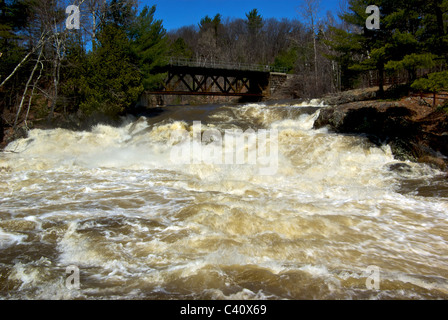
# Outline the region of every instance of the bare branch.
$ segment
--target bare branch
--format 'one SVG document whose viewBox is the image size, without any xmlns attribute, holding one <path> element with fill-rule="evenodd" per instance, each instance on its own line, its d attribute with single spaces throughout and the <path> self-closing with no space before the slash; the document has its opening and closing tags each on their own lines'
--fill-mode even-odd
<svg viewBox="0 0 448 320">
<path fill-rule="evenodd" d="M 27 91 L 30 83 L 33 77 L 41 58 L 43 50 L 43 47 L 41 47 L 37 62 L 36 63 L 25 86 L 24 92 L 17 112 L 13 127 L 15 131 L 17 125 L 21 110 L 22 109 L 26 94 Z"/>
<path fill-rule="evenodd" d="M 4 79 L 0 86 L 1 88 L 17 71 L 35 51 L 43 46 L 47 40 L 46 38 L 48 34 L 48 32 L 44 34 L 43 34 L 40 39 L 37 45 L 34 47 L 32 49 L 22 60 L 15 68 L 9 76 Z"/>
</svg>

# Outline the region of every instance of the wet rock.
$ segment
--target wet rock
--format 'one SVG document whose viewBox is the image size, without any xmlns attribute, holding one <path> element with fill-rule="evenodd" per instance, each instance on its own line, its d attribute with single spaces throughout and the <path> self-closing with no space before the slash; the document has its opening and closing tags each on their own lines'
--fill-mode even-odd
<svg viewBox="0 0 448 320">
<path fill-rule="evenodd" d="M 404 161 L 408 160 L 416 162 L 423 162 L 444 170 L 448 169 L 448 137 L 445 133 L 448 119 L 448 114 L 433 110 L 423 110 L 427 113 L 422 115 L 422 111 L 401 101 L 388 102 L 382 101 L 359 101 L 329 107 L 322 109 L 319 116 L 314 125 L 316 129 L 326 127 L 335 132 L 343 134 L 361 134 L 367 136 L 373 143 L 388 143 L 396 159 Z"/>
<path fill-rule="evenodd" d="M 389 165 L 388 168 L 390 171 L 394 171 L 400 173 L 411 173 L 412 171 L 412 167 L 405 163 L 396 163 Z"/>
<path fill-rule="evenodd" d="M 0 221 L 0 228 L 6 231 L 11 232 L 29 231 L 33 230 L 37 227 L 37 223 L 33 221 L 25 220 L 3 220 L 5 221 Z"/>
<path fill-rule="evenodd" d="M 428 164 L 436 168 L 442 169 L 443 170 L 447 170 L 448 164 L 448 163 L 446 160 L 432 156 L 428 155 L 426 155 L 424 156 L 419 158 L 418 161 L 419 162 Z"/>
<path fill-rule="evenodd" d="M 5 138 L 4 145 L 5 146 L 9 143 L 15 140 L 28 137 L 28 130 L 24 127 L 19 127 L 15 130 L 14 130 L 11 128 Z"/>
<path fill-rule="evenodd" d="M 361 89 L 359 90 L 354 90 L 340 93 L 336 95 L 330 95 L 323 97 L 323 101 L 328 105 L 336 106 L 353 102 L 361 101 L 374 100 L 377 96 L 377 91 L 370 89 Z"/>
</svg>

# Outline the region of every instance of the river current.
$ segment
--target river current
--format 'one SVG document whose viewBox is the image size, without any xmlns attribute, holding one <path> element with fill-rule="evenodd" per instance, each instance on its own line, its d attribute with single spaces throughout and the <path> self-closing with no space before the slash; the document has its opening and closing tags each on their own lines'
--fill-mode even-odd
<svg viewBox="0 0 448 320">
<path fill-rule="evenodd" d="M 76 132 L 62 129 L 30 131 L 28 138 L 12 142 L 0 156 L 0 299 L 448 299 L 448 181 L 446 174 L 426 165 L 395 160 L 388 145 L 378 146 L 359 136 L 333 134 L 324 128 L 317 130 L 312 128 L 322 106 L 314 101 L 293 106 L 260 104 L 166 107 L 159 115 L 125 119 L 120 127 L 97 125 L 89 131 Z M 263 131 L 277 133 L 275 174 L 260 174 L 261 161 L 250 164 L 176 161 L 172 149 L 179 145 L 172 139 L 172 133 L 179 130 L 193 135 L 194 121 L 201 122 L 203 131 L 209 129 L 223 133 L 229 129 L 253 130 L 257 139 Z M 250 141 L 244 141 L 240 148 L 249 149 Z"/>
</svg>

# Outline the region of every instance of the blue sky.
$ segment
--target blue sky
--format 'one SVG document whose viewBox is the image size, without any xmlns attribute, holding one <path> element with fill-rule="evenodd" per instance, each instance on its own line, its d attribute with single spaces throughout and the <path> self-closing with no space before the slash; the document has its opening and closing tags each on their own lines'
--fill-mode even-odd
<svg viewBox="0 0 448 320">
<path fill-rule="evenodd" d="M 263 18 L 294 18 L 301 19 L 298 10 L 301 0 L 140 0 L 140 10 L 145 5 L 157 5 L 156 18 L 163 20 L 163 26 L 169 31 L 180 27 L 199 23 L 200 19 L 208 15 L 212 17 L 219 13 L 225 18 L 229 17 L 234 18 L 245 18 L 245 14 L 256 8 Z M 324 16 L 327 11 L 332 11 L 335 16 L 338 6 L 338 0 L 321 0 L 321 12 Z"/>
</svg>

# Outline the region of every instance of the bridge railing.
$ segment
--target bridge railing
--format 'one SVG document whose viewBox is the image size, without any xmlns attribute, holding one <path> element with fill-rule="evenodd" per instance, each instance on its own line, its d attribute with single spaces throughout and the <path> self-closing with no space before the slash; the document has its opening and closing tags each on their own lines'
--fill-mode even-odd
<svg viewBox="0 0 448 320">
<path fill-rule="evenodd" d="M 235 62 L 227 62 L 217 61 L 209 59 L 197 58 L 199 59 L 191 59 L 171 57 L 169 60 L 169 65 L 176 66 L 200 67 L 205 68 L 223 69 L 232 70 L 253 71 L 270 72 L 287 73 L 287 69 L 285 68 L 274 67 L 269 65 L 251 64 Z"/>
</svg>

